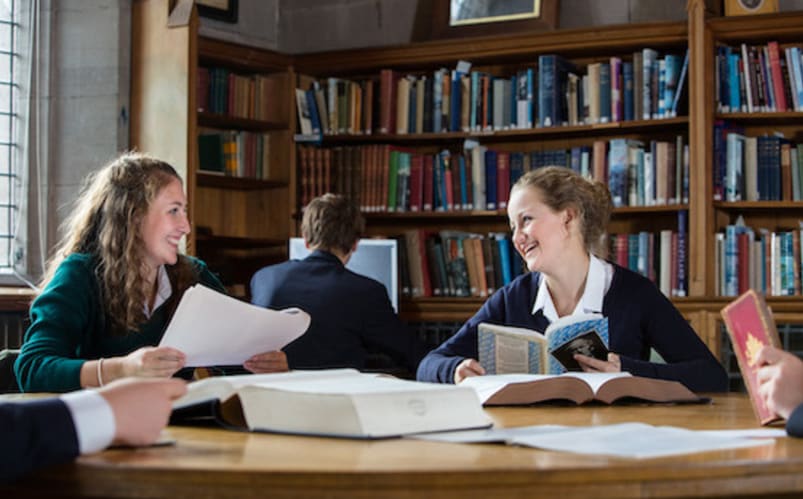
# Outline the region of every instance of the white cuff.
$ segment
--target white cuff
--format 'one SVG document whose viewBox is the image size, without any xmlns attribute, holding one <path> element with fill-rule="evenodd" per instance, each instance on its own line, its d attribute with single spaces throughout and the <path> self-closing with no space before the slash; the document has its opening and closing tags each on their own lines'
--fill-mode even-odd
<svg viewBox="0 0 803 499">
<path fill-rule="evenodd" d="M 112 443 L 116 431 L 114 415 L 110 406 L 103 397 L 96 390 L 81 390 L 63 395 L 59 398 L 67 405 L 72 417 L 78 440 L 80 454 L 86 454 L 96 452 L 104 449 Z"/>
</svg>

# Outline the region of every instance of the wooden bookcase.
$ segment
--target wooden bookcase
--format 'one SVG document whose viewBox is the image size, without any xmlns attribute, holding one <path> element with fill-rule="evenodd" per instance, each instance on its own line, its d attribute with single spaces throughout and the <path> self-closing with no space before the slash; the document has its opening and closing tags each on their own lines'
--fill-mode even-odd
<svg viewBox="0 0 803 499">
<path fill-rule="evenodd" d="M 459 60 L 472 62 L 472 68 L 495 74 L 509 74 L 531 63 L 541 54 L 558 54 L 580 66 L 595 62 L 606 62 L 614 55 L 628 60 L 634 52 L 649 46 L 661 53 L 671 52 L 683 55 L 689 39 L 688 24 L 671 22 L 512 35 L 496 37 L 428 42 L 397 47 L 353 50 L 304 55 L 295 58 L 296 70 L 305 77 L 298 85 L 304 85 L 312 78 L 334 77 L 352 79 L 378 78 L 380 70 L 389 68 L 402 74 L 430 72 L 442 67 L 453 69 Z M 321 147 L 332 147 L 369 144 L 391 144 L 430 154 L 444 148 L 457 150 L 467 138 L 475 139 L 485 146 L 507 151 L 564 149 L 591 144 L 593 140 L 619 138 L 643 140 L 672 140 L 679 134 L 688 142 L 690 118 L 685 115 L 673 118 L 625 121 L 599 124 L 504 130 L 492 132 L 458 132 L 364 135 L 323 135 Z M 388 213 L 383 211 L 365 213 L 369 235 L 396 235 L 407 229 L 456 230 L 478 233 L 510 232 L 506 211 L 465 211 Z M 678 210 L 690 210 L 690 204 L 684 204 L 616 208 L 610 228 L 611 233 L 657 232 L 663 229 L 677 229 Z M 402 300 L 401 312 L 410 321 L 461 321 L 471 316 L 481 305 L 485 298 L 432 297 Z M 692 176 L 690 190 L 696 189 Z"/>
<path fill-rule="evenodd" d="M 188 240 L 188 251 L 210 261 L 211 268 L 228 273 L 232 265 L 240 284 L 247 284 L 248 272 L 286 256 L 286 238 L 297 233 L 301 206 L 297 153 L 293 137 L 297 127 L 294 87 L 306 85 L 312 77 L 377 78 L 382 68 L 414 73 L 454 67 L 458 60 L 468 60 L 476 67 L 500 74 L 533 61 L 540 54 L 559 54 L 582 66 L 617 56 L 624 58 L 645 47 L 675 54 L 690 50 L 687 80 L 688 114 L 669 119 L 627 121 L 607 124 L 502 131 L 477 135 L 461 132 L 390 135 L 325 135 L 322 147 L 375 144 L 391 144 L 426 152 L 447 148 L 457 149 L 467 137 L 478 138 L 481 144 L 501 149 L 568 148 L 598 139 L 625 138 L 648 140 L 682 135 L 690 146 L 689 201 L 682 205 L 619 208 L 615 211 L 609 233 L 676 229 L 678 210 L 688 210 L 688 296 L 672 300 L 714 352 L 721 353 L 721 322 L 718 311 L 731 299 L 714 295 L 715 234 L 741 214 L 750 222 L 771 228 L 789 226 L 803 216 L 803 203 L 716 203 L 712 196 L 712 133 L 714 120 L 723 118 L 740 123 L 750 133 L 781 131 L 788 137 L 797 137 L 803 129 L 803 112 L 717 115 L 714 103 L 714 58 L 716 43 L 764 43 L 772 39 L 784 44 L 803 42 L 803 13 L 791 13 L 735 18 L 709 18 L 703 0 L 688 1 L 688 21 L 626 25 L 408 44 L 403 46 L 349 50 L 289 56 L 199 37 L 191 1 L 139 0 L 133 4 L 131 146 L 163 157 L 179 168 L 186 181 L 195 231 Z M 289 85 L 277 98 L 277 119 L 256 123 L 197 112 L 196 85 L 198 65 L 221 65 L 243 73 L 284 74 Z M 203 128 L 265 131 L 276 135 L 276 173 L 267 182 L 199 175 L 196 138 Z M 405 213 L 366 213 L 369 235 L 398 234 L 407 229 L 454 229 L 480 233 L 509 231 L 504 211 Z M 461 322 L 474 313 L 484 300 L 477 298 L 437 298 L 404 299 L 401 304 L 401 317 L 412 322 Z M 803 299 L 797 296 L 768 298 L 777 320 L 786 323 L 803 323 Z"/>
<path fill-rule="evenodd" d="M 185 180 L 193 232 L 188 236 L 187 250 L 204 260 L 218 273 L 234 295 L 247 297 L 249 277 L 262 266 L 287 259 L 287 238 L 293 234 L 292 208 L 295 204 L 295 176 L 292 132 L 295 127 L 295 108 L 291 107 L 295 77 L 290 56 L 198 36 L 198 20 L 191 3 L 179 2 L 170 8 L 171 3 L 163 0 L 145 0 L 133 3 L 132 125 L 131 129 L 132 147 L 168 160 L 179 169 Z M 270 112 L 265 119 L 249 119 L 203 111 L 198 100 L 198 67 L 219 67 L 243 76 L 264 75 L 273 79 L 269 97 Z M 215 131 L 255 132 L 269 135 L 268 174 L 260 179 L 218 175 L 199 170 L 198 135 Z"/>
</svg>

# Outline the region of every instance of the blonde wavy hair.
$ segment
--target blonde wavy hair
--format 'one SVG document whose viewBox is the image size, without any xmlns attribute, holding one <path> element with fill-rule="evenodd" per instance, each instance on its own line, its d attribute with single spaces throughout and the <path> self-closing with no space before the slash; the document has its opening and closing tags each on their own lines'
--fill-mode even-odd
<svg viewBox="0 0 803 499">
<path fill-rule="evenodd" d="M 587 251 L 600 258 L 608 258 L 608 249 L 606 233 L 613 208 L 612 200 L 608 187 L 601 182 L 584 177 L 569 168 L 557 166 L 548 166 L 531 170 L 518 179 L 512 190 L 530 187 L 538 190 L 541 200 L 554 211 L 561 211 L 568 208 L 573 208 L 579 217 L 581 234 Z"/>
<path fill-rule="evenodd" d="M 182 180 L 175 169 L 168 163 L 140 153 L 129 152 L 121 155 L 88 177 L 71 216 L 63 223 L 64 235 L 48 264 L 41 289 L 51 280 L 62 261 L 71 253 L 87 253 L 94 257 L 97 265 L 95 270 L 102 302 L 113 333 L 122 334 L 135 330 L 146 320 L 143 308 L 146 298 L 144 243 L 139 229 L 149 208 L 162 189 L 175 179 Z M 193 281 L 195 273 L 189 260 L 181 256 L 175 266 L 166 266 L 174 291 L 170 299 L 174 302 Z"/>
</svg>

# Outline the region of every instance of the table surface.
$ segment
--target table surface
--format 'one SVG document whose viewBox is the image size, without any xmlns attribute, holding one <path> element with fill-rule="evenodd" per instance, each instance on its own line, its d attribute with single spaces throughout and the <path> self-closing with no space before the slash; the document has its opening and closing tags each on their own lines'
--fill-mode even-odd
<svg viewBox="0 0 803 499">
<path fill-rule="evenodd" d="M 0 488 L 2 497 L 168 497 L 172 499 L 211 497 L 401 497 L 531 497 L 535 494 L 552 494 L 560 499 L 618 497 L 685 497 L 751 495 L 766 497 L 776 494 L 803 493 L 803 439 L 778 438 L 770 445 L 734 450 L 706 452 L 666 458 L 640 460 L 555 452 L 498 444 L 456 444 L 404 439 L 367 441 L 238 432 L 212 428 L 171 427 L 166 430 L 176 443 L 168 446 L 133 449 L 114 449 L 79 458 L 76 462 L 37 473 L 6 489 Z M 745 395 L 730 394 L 714 396 L 711 405 L 607 405 L 505 407 L 486 409 L 498 426 L 509 427 L 539 424 L 598 425 L 633 421 L 698 429 L 742 429 L 759 427 Z"/>
</svg>

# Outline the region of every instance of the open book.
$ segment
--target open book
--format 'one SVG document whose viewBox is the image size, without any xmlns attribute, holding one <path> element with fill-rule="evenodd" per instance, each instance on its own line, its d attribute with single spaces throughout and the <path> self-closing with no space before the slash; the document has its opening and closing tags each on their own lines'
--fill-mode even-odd
<svg viewBox="0 0 803 499">
<path fill-rule="evenodd" d="M 475 389 L 484 405 L 523 405 L 555 400 L 566 400 L 580 404 L 594 400 L 610 404 L 620 399 L 631 398 L 654 402 L 701 402 L 709 400 L 696 395 L 679 382 L 634 376 L 627 372 L 609 373 L 598 373 L 573 372 L 557 375 L 519 374 L 488 375 L 469 377 L 461 382 L 459 386 L 469 386 Z"/>
<path fill-rule="evenodd" d="M 608 350 L 608 319 L 598 314 L 579 314 L 562 317 L 550 324 L 543 334 L 530 329 L 484 323 L 478 324 L 478 341 L 479 361 L 488 374 L 520 373 L 543 374 L 558 374 L 569 371 L 582 371 L 573 354 L 578 353 L 603 360 L 607 360 Z"/>
<path fill-rule="evenodd" d="M 765 345 L 771 345 L 782 349 L 773 318 L 763 298 L 755 291 L 750 289 L 721 310 L 721 314 L 725 323 L 751 403 L 757 418 L 763 426 L 781 418 L 767 407 L 763 399 L 758 392 L 759 385 L 756 372 L 759 367 L 755 361 L 755 357 L 760 349 Z"/>
<path fill-rule="evenodd" d="M 468 387 L 410 381 L 383 375 L 365 374 L 352 369 L 329 369 L 316 371 L 294 371 L 287 373 L 215 377 L 190 383 L 186 394 L 174 402 L 171 424 L 215 423 L 247 430 L 357 438 L 384 438 L 426 432 L 488 427 L 492 422 L 484 412 L 475 391 Z"/>
<path fill-rule="evenodd" d="M 211 289 L 202 285 L 195 285 L 186 290 L 160 342 L 160 346 L 170 346 L 185 353 L 188 367 L 207 366 L 240 365 L 253 355 L 280 349 L 303 334 L 309 326 L 310 316 L 300 309 L 292 308 L 279 311 L 250 304 Z"/>
</svg>

